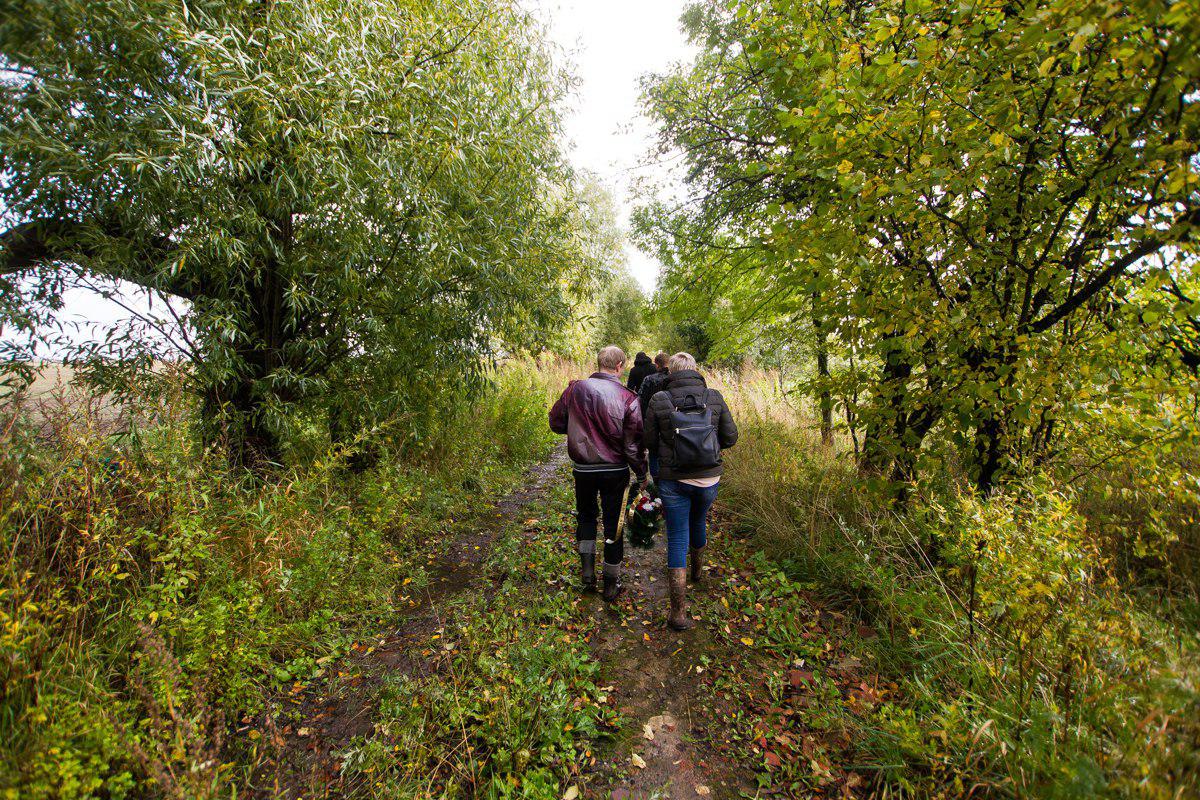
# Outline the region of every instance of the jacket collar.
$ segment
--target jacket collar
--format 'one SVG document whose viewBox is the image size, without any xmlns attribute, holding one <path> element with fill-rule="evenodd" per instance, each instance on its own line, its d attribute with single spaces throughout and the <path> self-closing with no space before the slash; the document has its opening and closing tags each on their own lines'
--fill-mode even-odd
<svg viewBox="0 0 1200 800">
<path fill-rule="evenodd" d="M 667 385 L 671 388 L 706 387 L 706 383 L 704 378 L 697 370 L 682 370 L 677 372 L 669 374 L 667 378 Z"/>
<path fill-rule="evenodd" d="M 609 373 L 600 371 L 596 371 L 589 376 L 590 378 L 599 379 L 606 379 L 614 381 L 620 384 L 621 380 L 619 376 Z"/>
</svg>

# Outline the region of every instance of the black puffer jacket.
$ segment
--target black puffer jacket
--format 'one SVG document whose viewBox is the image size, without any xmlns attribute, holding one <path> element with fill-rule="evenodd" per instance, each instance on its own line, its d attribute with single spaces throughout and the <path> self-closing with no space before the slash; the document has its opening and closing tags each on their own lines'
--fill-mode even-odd
<svg viewBox="0 0 1200 800">
<path fill-rule="evenodd" d="M 659 391 L 664 390 L 668 374 L 665 369 L 646 376 L 643 381 L 639 393 L 639 404 L 642 412 L 643 418 L 645 418 L 650 399 Z"/>
<path fill-rule="evenodd" d="M 649 375 L 653 374 L 658 368 L 645 352 L 638 352 L 635 358 L 634 365 L 630 370 L 628 376 L 627 387 L 632 391 L 636 393 L 640 390 L 643 380 Z"/>
<path fill-rule="evenodd" d="M 659 480 L 678 480 L 692 478 L 714 477 L 722 474 L 723 466 L 719 463 L 714 467 L 700 470 L 676 471 L 674 461 L 674 429 L 671 424 L 671 412 L 690 395 L 707 406 L 712 412 L 712 421 L 716 427 L 718 442 L 722 449 L 727 449 L 736 443 L 738 435 L 737 427 L 723 398 L 717 390 L 707 388 L 703 375 L 693 370 L 682 370 L 668 375 L 665 389 L 657 393 L 651 398 L 644 421 L 643 445 L 650 451 L 657 453 L 659 460 Z"/>
</svg>

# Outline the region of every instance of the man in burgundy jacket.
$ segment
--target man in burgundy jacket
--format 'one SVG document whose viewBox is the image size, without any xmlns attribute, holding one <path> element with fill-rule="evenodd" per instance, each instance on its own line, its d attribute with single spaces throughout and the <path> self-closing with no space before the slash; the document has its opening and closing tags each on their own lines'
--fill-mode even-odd
<svg viewBox="0 0 1200 800">
<path fill-rule="evenodd" d="M 641 445 L 643 422 L 637 395 L 621 384 L 620 378 L 626 359 L 624 352 L 616 345 L 602 348 L 598 356 L 598 371 L 585 379 L 571 382 L 549 412 L 549 425 L 554 432 L 568 435 L 568 454 L 572 461 L 577 503 L 577 540 L 584 590 L 594 589 L 597 522 L 602 508 L 605 538 L 603 577 L 605 601 L 614 601 L 621 592 L 621 566 L 624 550 L 623 536 L 618 537 L 617 530 L 625 489 L 629 485 L 631 468 L 639 484 L 645 480 L 647 468 Z"/>
</svg>

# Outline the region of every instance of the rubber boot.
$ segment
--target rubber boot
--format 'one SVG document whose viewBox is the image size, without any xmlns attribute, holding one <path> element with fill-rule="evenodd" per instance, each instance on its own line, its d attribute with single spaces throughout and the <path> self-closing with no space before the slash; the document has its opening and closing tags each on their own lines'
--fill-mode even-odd
<svg viewBox="0 0 1200 800">
<path fill-rule="evenodd" d="M 580 553 L 581 585 L 582 590 L 586 592 L 594 591 L 596 586 L 595 553 Z"/>
<path fill-rule="evenodd" d="M 688 614 L 686 604 L 687 568 L 668 568 L 668 577 L 670 609 L 667 623 L 670 628 L 676 631 L 685 631 L 694 627 L 695 623 Z"/>
<path fill-rule="evenodd" d="M 691 548 L 689 554 L 689 577 L 691 582 L 695 584 L 700 584 L 703 579 L 703 554 L 704 548 Z"/>
<path fill-rule="evenodd" d="M 605 601 L 610 602 L 614 602 L 619 596 L 623 590 L 621 578 L 621 565 L 617 564 L 610 564 L 606 562 L 603 567 L 603 591 L 602 596 Z"/>
</svg>

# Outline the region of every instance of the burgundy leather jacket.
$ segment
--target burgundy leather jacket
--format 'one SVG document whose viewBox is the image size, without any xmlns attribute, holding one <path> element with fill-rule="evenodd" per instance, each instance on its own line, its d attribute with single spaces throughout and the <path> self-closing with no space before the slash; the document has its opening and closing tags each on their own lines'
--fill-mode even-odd
<svg viewBox="0 0 1200 800">
<path fill-rule="evenodd" d="M 621 384 L 618 376 L 597 371 L 586 379 L 571 382 L 549 412 L 549 423 L 552 431 L 568 436 L 568 452 L 576 470 L 589 472 L 631 468 L 640 479 L 646 475 L 647 468 L 641 445 L 643 422 L 637 395 Z"/>
</svg>

